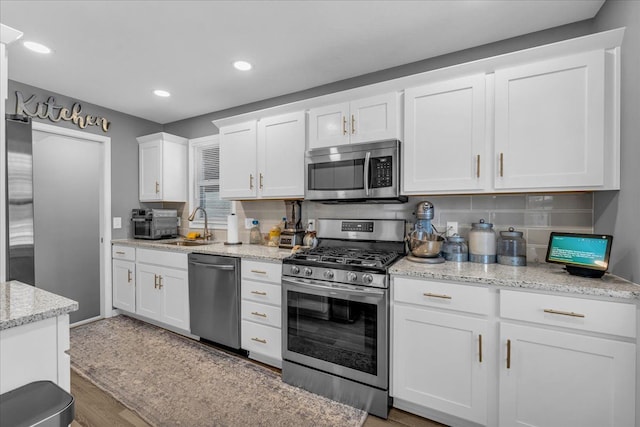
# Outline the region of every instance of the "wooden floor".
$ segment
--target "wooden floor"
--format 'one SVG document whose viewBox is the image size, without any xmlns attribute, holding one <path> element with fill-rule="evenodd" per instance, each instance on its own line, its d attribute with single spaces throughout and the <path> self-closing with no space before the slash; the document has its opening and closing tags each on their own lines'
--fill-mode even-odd
<svg viewBox="0 0 640 427">
<path fill-rule="evenodd" d="M 75 399 L 75 420 L 70 426 L 75 427 L 110 427 L 114 426 L 127 427 L 149 427 L 149 425 L 136 414 L 128 409 L 119 402 L 98 388 L 89 381 L 72 371 L 71 376 L 71 392 Z M 403 426 L 416 427 L 434 427 L 442 425 L 400 410 L 392 408 L 387 421 L 370 415 L 365 422 L 363 427 Z"/>
</svg>

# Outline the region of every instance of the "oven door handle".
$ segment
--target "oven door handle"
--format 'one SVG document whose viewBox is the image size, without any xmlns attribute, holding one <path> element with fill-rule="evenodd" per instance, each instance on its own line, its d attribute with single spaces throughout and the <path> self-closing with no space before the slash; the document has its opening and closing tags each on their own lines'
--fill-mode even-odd
<svg viewBox="0 0 640 427">
<path fill-rule="evenodd" d="M 369 197 L 369 171 L 371 152 L 366 152 L 365 156 L 364 165 L 364 181 L 365 195 Z"/>
<path fill-rule="evenodd" d="M 375 288 L 356 288 L 344 286 L 335 286 L 323 284 L 322 282 L 311 280 L 308 282 L 293 278 L 283 278 L 282 281 L 293 285 L 310 289 L 334 291 L 344 292 L 352 295 L 361 296 L 384 296 L 385 292 L 382 290 Z"/>
</svg>

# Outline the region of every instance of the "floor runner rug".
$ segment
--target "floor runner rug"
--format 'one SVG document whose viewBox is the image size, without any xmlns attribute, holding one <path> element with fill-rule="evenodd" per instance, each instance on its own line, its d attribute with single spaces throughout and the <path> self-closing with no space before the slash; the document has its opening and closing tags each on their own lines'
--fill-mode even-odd
<svg viewBox="0 0 640 427">
<path fill-rule="evenodd" d="M 183 426 L 194 427 L 217 426 L 314 426 L 361 426 L 366 418 L 365 412 L 283 383 L 278 373 L 238 356 L 227 353 L 190 339 L 126 316 L 116 316 L 76 327 L 71 329 L 71 364 L 73 369 L 138 414 L 153 426 Z"/>
</svg>

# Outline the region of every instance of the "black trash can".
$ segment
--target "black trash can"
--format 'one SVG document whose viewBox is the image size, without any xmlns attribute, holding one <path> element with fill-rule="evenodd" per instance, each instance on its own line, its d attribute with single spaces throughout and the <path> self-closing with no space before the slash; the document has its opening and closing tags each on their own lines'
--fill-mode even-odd
<svg viewBox="0 0 640 427">
<path fill-rule="evenodd" d="M 74 402 L 74 397 L 50 381 L 35 381 L 0 395 L 0 426 L 23 427 L 67 427 L 73 421 L 75 413 Z"/>
</svg>

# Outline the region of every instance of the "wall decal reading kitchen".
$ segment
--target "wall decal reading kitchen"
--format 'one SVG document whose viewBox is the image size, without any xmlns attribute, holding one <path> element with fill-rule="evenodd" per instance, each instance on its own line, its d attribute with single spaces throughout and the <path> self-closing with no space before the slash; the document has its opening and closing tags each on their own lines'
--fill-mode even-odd
<svg viewBox="0 0 640 427">
<path fill-rule="evenodd" d="M 48 119 L 54 122 L 58 122 L 62 120 L 72 122 L 82 129 L 84 129 L 88 126 L 99 126 L 105 132 L 107 132 L 111 124 L 107 119 L 102 117 L 89 115 L 81 115 L 82 109 L 80 103 L 74 103 L 70 110 L 60 105 L 56 105 L 54 97 L 50 96 L 45 102 L 36 102 L 34 94 L 25 101 L 23 95 L 20 91 L 16 91 L 16 114 L 44 119 Z"/>
</svg>

